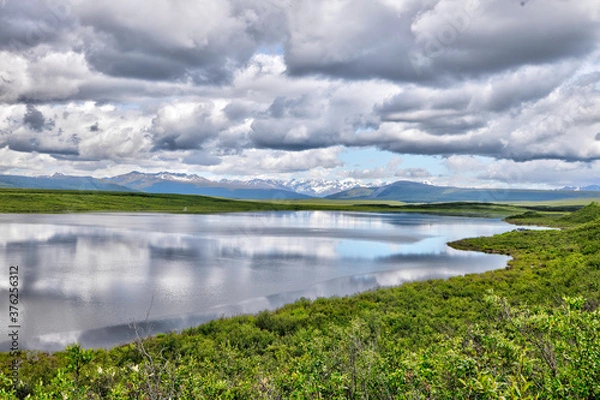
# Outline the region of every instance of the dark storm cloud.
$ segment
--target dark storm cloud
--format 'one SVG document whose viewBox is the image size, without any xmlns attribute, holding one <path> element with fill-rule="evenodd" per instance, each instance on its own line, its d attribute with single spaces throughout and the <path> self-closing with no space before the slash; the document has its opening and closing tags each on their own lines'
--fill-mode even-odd
<svg viewBox="0 0 600 400">
<path fill-rule="evenodd" d="M 586 55 L 595 49 L 598 38 L 597 22 L 586 8 L 558 0 L 532 3 L 523 8 L 516 2 L 505 2 L 478 0 L 452 0 L 428 2 L 410 1 L 395 4 L 395 9 L 389 2 L 360 0 L 339 2 L 335 5 L 325 2 L 305 2 L 297 6 L 296 13 L 290 16 L 292 27 L 286 50 L 288 69 L 293 75 L 319 74 L 350 79 L 382 78 L 395 81 L 426 82 L 460 78 L 485 76 L 525 65 L 538 65 Z"/>
<path fill-rule="evenodd" d="M 72 160 L 80 160 L 79 153 L 76 149 L 65 147 L 49 147 L 41 146 L 35 142 L 26 143 L 22 142 L 16 142 L 9 145 L 9 149 L 20 152 L 33 152 L 50 155 L 55 158 L 63 158 L 68 157 Z"/>
<path fill-rule="evenodd" d="M 23 120 L 24 124 L 28 126 L 31 129 L 35 131 L 40 132 L 46 127 L 46 120 L 42 113 L 38 110 L 32 105 L 28 103 L 27 110 L 24 116 Z"/>
<path fill-rule="evenodd" d="M 6 0 L 2 3 L 3 7 L 0 10 L 0 50 L 21 51 L 45 43 L 57 45 L 66 40 L 66 36 L 69 31 L 73 30 L 76 25 L 76 20 L 71 11 L 70 2 L 61 0 L 34 0 L 22 1 Z"/>
<path fill-rule="evenodd" d="M 293 4 L 290 14 L 290 34 L 286 44 L 285 60 L 291 75 L 300 75 L 316 74 L 353 79 L 383 78 L 395 80 L 401 77 L 418 78 L 407 57 L 411 44 L 410 22 L 417 10 L 416 6 L 408 13 L 402 13 L 379 1 L 360 0 L 350 2 L 346 1 L 338 3 L 339 7 L 327 2 L 315 1 L 297 2 Z"/>
<path fill-rule="evenodd" d="M 498 140 L 481 138 L 461 137 L 445 140 L 444 138 L 437 140 L 423 136 L 416 135 L 411 138 L 406 138 L 386 139 L 376 140 L 379 149 L 402 154 L 444 155 L 466 155 L 475 153 L 479 155 L 490 156 L 497 156 L 502 154 L 503 148 L 503 144 Z M 363 143 L 373 143 L 367 140 Z M 476 152 L 472 149 L 477 148 Z M 357 143 L 362 143 L 358 140 Z"/>
<path fill-rule="evenodd" d="M 153 8 L 147 8 L 146 2 L 127 0 L 121 5 L 109 7 L 103 5 L 86 4 L 79 7 L 80 23 L 92 31 L 85 38 L 85 50 L 87 59 L 94 69 L 107 75 L 148 80 L 171 80 L 189 81 L 199 84 L 219 84 L 229 81 L 235 68 L 247 62 L 260 45 L 281 39 L 285 29 L 283 10 L 276 2 L 206 1 L 202 3 L 185 1 L 175 3 L 162 0 L 156 1 Z M 140 7 L 146 10 L 143 17 L 137 12 Z M 147 22 L 148 17 L 157 23 L 151 25 Z"/>
<path fill-rule="evenodd" d="M 77 148 L 70 143 L 52 140 L 48 140 L 44 138 L 29 136 L 12 136 L 6 144 L 9 149 L 20 152 L 33 152 L 52 155 L 53 156 L 78 156 L 79 154 Z"/>
</svg>

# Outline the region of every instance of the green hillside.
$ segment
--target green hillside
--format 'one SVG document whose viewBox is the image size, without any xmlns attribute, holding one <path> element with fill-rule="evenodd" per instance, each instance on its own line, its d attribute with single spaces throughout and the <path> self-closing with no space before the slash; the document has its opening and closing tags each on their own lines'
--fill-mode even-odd
<svg viewBox="0 0 600 400">
<path fill-rule="evenodd" d="M 38 190 L 33 189 L 0 189 L 0 212 L 7 213 L 45 213 L 68 212 L 104 211 L 125 212 L 145 212 L 204 213 L 246 211 L 270 211 L 291 209 L 290 206 L 268 202 L 253 202 L 192 195 L 156 194 L 129 192 L 79 191 Z"/>
<path fill-rule="evenodd" d="M 25 189 L 0 189 L 0 213 L 58 213 L 103 211 L 114 212 L 144 212 L 201 213 L 255 211 L 314 210 L 345 211 L 400 212 L 431 212 L 440 214 L 486 216 L 505 216 L 526 210 L 508 205 L 465 203 L 407 205 L 392 201 L 330 200 L 322 199 L 283 200 L 268 201 L 264 200 L 246 201 L 194 195 L 158 194 L 135 192 L 71 191 Z"/>
<path fill-rule="evenodd" d="M 595 204 L 559 218 L 566 228 L 559 230 L 533 231 L 514 231 L 492 237 L 467 239 L 452 243 L 454 248 L 508 254 L 514 258 L 505 269 L 443 280 L 410 283 L 398 287 L 376 290 L 349 297 L 299 301 L 276 311 L 216 320 L 178 334 L 166 334 L 109 350 L 83 350 L 76 346 L 55 354 L 18 353 L 21 363 L 17 393 L 13 391 L 10 368 L 13 356 L 1 354 L 0 396 L 7 399 L 23 398 L 116 399 L 174 398 L 189 399 L 265 399 L 287 398 L 330 399 L 498 399 L 505 398 L 548 399 L 592 399 L 600 397 L 600 246 L 600 220 L 596 218 L 599 207 Z"/>
</svg>

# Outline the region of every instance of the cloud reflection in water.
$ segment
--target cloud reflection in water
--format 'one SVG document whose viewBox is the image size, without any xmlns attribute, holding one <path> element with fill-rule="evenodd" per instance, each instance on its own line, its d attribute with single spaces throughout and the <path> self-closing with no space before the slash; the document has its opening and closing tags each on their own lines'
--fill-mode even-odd
<svg viewBox="0 0 600 400">
<path fill-rule="evenodd" d="M 451 250 L 445 243 L 463 237 L 500 233 L 514 228 L 497 220 L 398 214 L 380 214 L 325 212 L 292 212 L 201 215 L 135 214 L 0 215 L 0 258 L 3 265 L 19 264 L 22 319 L 21 344 L 24 348 L 54 350 L 76 341 L 90 347 L 109 346 L 132 339 L 131 323 L 143 321 L 150 308 L 150 325 L 143 328 L 154 333 L 185 328 L 220 316 L 255 312 L 268 308 L 272 309 L 300 298 L 351 294 L 381 286 L 397 285 L 408 281 L 440 278 L 504 267 L 508 257 Z M 0 280 L 1 301 L 7 302 L 8 278 Z M 0 346 L 4 351 L 8 346 L 5 341 Z"/>
</svg>

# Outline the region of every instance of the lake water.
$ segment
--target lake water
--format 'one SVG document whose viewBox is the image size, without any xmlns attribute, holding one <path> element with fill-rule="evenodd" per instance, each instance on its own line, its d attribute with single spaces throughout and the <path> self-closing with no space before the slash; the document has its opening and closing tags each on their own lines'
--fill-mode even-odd
<svg viewBox="0 0 600 400">
<path fill-rule="evenodd" d="M 55 350 L 77 341 L 86 347 L 108 347 L 135 338 L 131 324 L 136 322 L 141 334 L 182 329 L 214 318 L 275 308 L 300 298 L 351 294 L 381 286 L 397 285 L 407 281 L 443 278 L 505 267 L 509 257 L 453 250 L 444 243 L 460 238 L 498 234 L 515 228 L 496 219 L 446 217 L 416 214 L 391 214 L 328 212 L 275 212 L 202 215 L 140 214 L 105 213 L 56 215 L 0 215 L 0 302 L 2 329 L 7 329 L 9 265 L 19 265 L 19 346 L 28 349 Z M 10 346 L 4 333 L 0 342 L 0 350 L 6 351 Z"/>
</svg>

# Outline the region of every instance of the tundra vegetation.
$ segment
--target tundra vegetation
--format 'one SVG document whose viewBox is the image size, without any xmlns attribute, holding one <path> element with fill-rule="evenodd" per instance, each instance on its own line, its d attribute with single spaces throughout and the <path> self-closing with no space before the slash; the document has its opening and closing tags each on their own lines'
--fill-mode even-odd
<svg viewBox="0 0 600 400">
<path fill-rule="evenodd" d="M 595 202 L 576 211 L 552 209 L 521 209 L 511 222 L 551 225 L 562 229 L 515 231 L 491 237 L 464 239 L 450 244 L 453 248 L 507 254 L 513 257 L 505 269 L 447 279 L 411 283 L 340 298 L 303 299 L 276 310 L 215 320 L 179 333 L 160 334 L 110 349 L 84 349 L 75 344 L 55 353 L 19 351 L 19 380 L 15 388 L 10 369 L 15 355 L 0 354 L 0 397 L 8 399 L 176 399 L 305 399 L 510 399 L 587 399 L 600 397 L 600 208 Z"/>
</svg>

